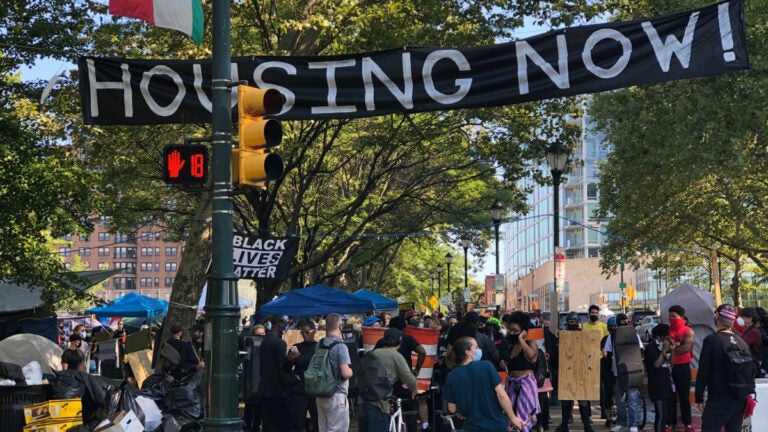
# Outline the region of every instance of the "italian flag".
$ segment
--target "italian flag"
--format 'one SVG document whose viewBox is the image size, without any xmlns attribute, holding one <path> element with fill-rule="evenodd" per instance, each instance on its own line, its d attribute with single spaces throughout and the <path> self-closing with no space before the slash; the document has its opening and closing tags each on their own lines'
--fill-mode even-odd
<svg viewBox="0 0 768 432">
<path fill-rule="evenodd" d="M 201 0 L 109 0 L 109 11 L 111 15 L 141 19 L 155 26 L 177 30 L 188 35 L 198 46 L 201 42 L 203 35 L 203 17 Z"/>
</svg>

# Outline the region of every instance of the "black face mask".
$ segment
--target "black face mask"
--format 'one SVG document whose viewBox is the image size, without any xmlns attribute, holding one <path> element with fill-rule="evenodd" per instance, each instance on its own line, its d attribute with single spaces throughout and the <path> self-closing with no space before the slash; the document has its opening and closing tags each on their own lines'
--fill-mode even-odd
<svg viewBox="0 0 768 432">
<path fill-rule="evenodd" d="M 566 329 L 571 331 L 579 329 L 578 324 L 572 324 L 568 323 Z"/>
<path fill-rule="evenodd" d="M 591 322 L 595 322 L 598 321 L 599 317 L 598 315 L 590 315 L 589 318 Z"/>
</svg>

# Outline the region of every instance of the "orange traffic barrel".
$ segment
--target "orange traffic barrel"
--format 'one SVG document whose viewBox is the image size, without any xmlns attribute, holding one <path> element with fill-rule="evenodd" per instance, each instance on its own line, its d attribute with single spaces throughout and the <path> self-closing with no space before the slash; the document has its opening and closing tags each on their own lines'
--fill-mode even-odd
<svg viewBox="0 0 768 432">
<path fill-rule="evenodd" d="M 407 325 L 404 333 L 414 337 L 418 343 L 422 345 L 426 352 L 426 357 L 417 378 L 418 386 L 420 391 L 427 391 L 430 389 L 435 361 L 437 357 L 437 353 L 440 329 L 422 328 Z M 412 368 L 415 367 L 418 356 L 416 353 L 412 353 Z"/>
</svg>

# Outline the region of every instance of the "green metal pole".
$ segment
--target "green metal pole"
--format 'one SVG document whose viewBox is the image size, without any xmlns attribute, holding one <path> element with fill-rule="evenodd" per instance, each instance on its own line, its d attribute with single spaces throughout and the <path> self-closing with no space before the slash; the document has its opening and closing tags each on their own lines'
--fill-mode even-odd
<svg viewBox="0 0 768 432">
<path fill-rule="evenodd" d="M 237 365 L 237 327 L 239 319 L 239 309 L 236 302 L 238 297 L 233 265 L 233 229 L 231 172 L 232 126 L 230 100 L 230 63 L 231 59 L 230 34 L 230 0 L 213 0 L 213 23 L 212 27 L 213 49 L 212 94 L 212 270 L 209 280 L 209 288 L 205 307 L 207 339 L 210 343 L 205 356 L 206 394 L 206 412 L 202 425 L 204 431 L 241 431 L 242 425 L 238 410 L 238 396 L 236 375 Z"/>
</svg>

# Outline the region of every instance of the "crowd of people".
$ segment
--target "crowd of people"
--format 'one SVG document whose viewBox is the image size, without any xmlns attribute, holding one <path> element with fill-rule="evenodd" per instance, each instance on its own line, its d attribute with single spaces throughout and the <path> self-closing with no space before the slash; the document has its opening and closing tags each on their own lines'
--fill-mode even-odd
<svg viewBox="0 0 768 432">
<path fill-rule="evenodd" d="M 304 431 L 349 431 L 351 417 L 355 417 L 360 432 L 384 432 L 389 431 L 391 403 L 397 397 L 415 414 L 418 430 L 437 430 L 435 408 L 452 417 L 466 431 L 505 431 L 510 429 L 566 432 L 577 423 L 573 419 L 574 404 L 579 408 L 580 430 L 593 431 L 592 402 L 588 400 L 561 400 L 562 422 L 553 426 L 549 413 L 549 394 L 558 387 L 559 338 L 550 330 L 548 317 L 517 311 L 499 318 L 471 312 L 460 315 L 422 314 L 412 310 L 394 317 L 390 313 L 345 319 L 338 313 L 295 320 L 285 316 L 271 316 L 245 330 L 240 341 L 242 351 L 258 341 L 258 361 L 249 362 L 257 378 L 250 394 L 243 393 L 245 432 Z M 764 310 L 720 305 L 712 318 L 717 331 L 704 339 L 700 352 L 694 352 L 695 331 L 687 325 L 684 307 L 676 304 L 668 309 L 669 322 L 656 325 L 652 331 L 652 339 L 645 344 L 631 328 L 630 317 L 621 313 L 601 321 L 599 306 L 591 305 L 584 323 L 576 312 L 566 315 L 564 331 L 595 331 L 599 333 L 600 371 L 599 415 L 612 432 L 636 432 L 640 426 L 642 386 L 627 379 L 626 358 L 637 355 L 647 376 L 647 394 L 655 413 L 654 432 L 671 432 L 680 419 L 686 432 L 694 432 L 690 399 L 693 358 L 698 358 L 698 374 L 695 386 L 695 405 L 702 413 L 702 431 L 739 431 L 748 399 L 731 394 L 725 371 L 729 364 L 721 338 L 750 354 L 758 377 L 766 364 L 766 318 Z M 204 369 L 204 325 L 199 322 L 189 329 L 191 338 L 183 338 L 186 329 L 172 325 L 171 336 L 160 351 L 159 369 L 178 379 Z M 363 398 L 355 387 L 354 361 L 360 355 L 374 355 L 391 391 L 374 401 Z M 416 380 L 428 355 L 423 345 L 407 332 L 407 326 L 440 330 L 432 387 L 428 394 L 419 394 Z M 316 352 L 325 349 L 337 384 L 328 396 L 313 396 L 306 392 L 305 374 Z M 87 371 L 91 351 L 85 326 L 78 325 L 69 332 L 62 358 L 63 368 Z M 362 327 L 386 328 L 371 353 L 363 353 Z M 289 347 L 282 337 L 288 328 L 297 330 L 302 339 Z M 117 339 L 126 335 L 120 324 L 111 334 Z M 529 334 L 536 327 L 541 338 L 533 341 Z M 315 337 L 320 330 L 326 332 L 323 338 Z"/>
<path fill-rule="evenodd" d="M 294 322 L 285 316 L 268 317 L 264 326 L 254 326 L 252 335 L 264 334 L 260 352 L 260 383 L 256 396 L 248 405 L 245 431 L 347 431 L 353 413 L 361 432 L 388 431 L 392 398 L 412 402 L 420 430 L 435 430 L 435 414 L 430 412 L 428 401 L 454 417 L 465 431 L 548 430 L 553 426 L 559 432 L 566 432 L 574 425 L 573 406 L 579 407 L 580 430 L 593 431 L 592 401 L 561 400 L 562 422 L 556 426 L 550 423 L 548 394 L 558 385 L 558 337 L 549 329 L 550 321 L 536 313 L 515 312 L 500 317 L 483 317 L 473 311 L 462 315 L 422 314 L 410 311 L 394 317 L 389 314 L 344 320 L 336 314 Z M 620 313 L 604 321 L 600 319 L 600 309 L 594 305 L 589 308 L 588 321 L 582 322 L 576 313 L 567 314 L 564 331 L 598 331 L 600 336 L 601 369 L 600 378 L 600 417 L 613 432 L 638 430 L 641 420 L 642 385 L 621 378 L 627 371 L 621 360 L 637 354 L 647 375 L 647 393 L 655 413 L 654 430 L 660 432 L 674 431 L 679 419 L 686 432 L 694 431 L 690 399 L 692 359 L 699 358 L 699 371 L 695 389 L 696 406 L 702 410 L 702 431 L 739 430 L 747 401 L 730 397 L 723 379 L 724 351 L 712 336 L 705 338 L 701 352 L 694 353 L 694 332 L 687 324 L 684 307 L 676 305 L 669 308 L 669 323 L 659 324 L 652 330 L 652 339 L 645 344 L 634 331 L 629 316 Z M 352 359 L 363 347 L 360 331 L 364 327 L 383 327 L 387 329 L 370 354 L 377 356 L 392 388 L 391 394 L 373 401 L 355 397 L 350 381 L 354 376 Z M 712 320 L 719 333 L 731 335 L 753 355 L 755 371 L 764 368 L 765 315 L 759 309 L 745 308 L 740 311 L 726 305 L 719 307 Z M 311 397 L 304 390 L 303 375 L 317 349 L 330 349 L 329 357 L 339 383 L 331 397 Z M 405 331 L 408 326 L 439 329 L 440 334 L 432 387 L 439 389 L 426 396 L 418 394 L 415 378 L 421 370 L 426 354 L 423 346 Z M 303 340 L 289 348 L 280 336 L 288 327 L 300 330 Z M 528 335 L 532 328 L 542 328 L 543 339 L 534 341 Z M 326 337 L 316 342 L 315 333 L 325 329 Z M 633 330 L 628 344 L 625 333 L 621 327 Z"/>
</svg>

